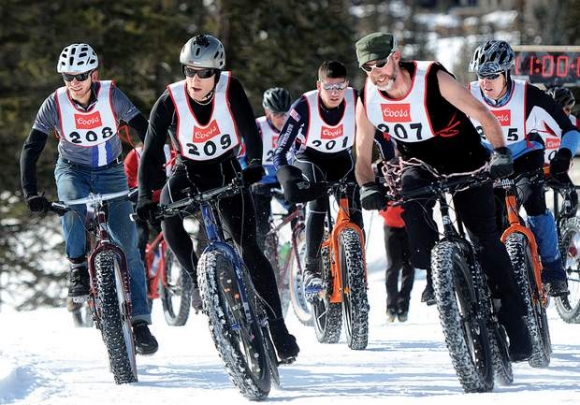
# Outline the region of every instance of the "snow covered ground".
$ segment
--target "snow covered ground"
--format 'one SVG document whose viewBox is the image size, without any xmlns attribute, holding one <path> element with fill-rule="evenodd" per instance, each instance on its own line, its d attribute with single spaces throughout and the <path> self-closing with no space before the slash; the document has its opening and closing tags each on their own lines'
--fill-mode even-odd
<svg viewBox="0 0 580 405">
<path fill-rule="evenodd" d="M 580 325 L 569 325 L 560 320 L 554 308 L 548 308 L 554 353 L 547 369 L 533 369 L 523 362 L 514 366 L 515 383 L 508 387 L 496 386 L 493 392 L 484 394 L 464 394 L 452 367 L 438 320 L 436 309 L 419 303 L 419 298 L 425 283 L 423 274 L 417 274 L 408 323 L 387 324 L 385 317 L 384 267 L 385 263 L 381 224 L 377 217 L 366 216 L 367 224 L 372 222 L 369 253 L 370 300 L 371 304 L 369 345 L 365 351 L 350 351 L 342 338 L 340 343 L 333 345 L 319 344 L 315 337 L 313 329 L 300 324 L 290 311 L 288 318 L 289 329 L 297 336 L 301 351 L 296 363 L 280 368 L 282 389 L 272 389 L 268 402 L 321 405 L 325 404 L 386 403 L 399 405 L 414 404 L 465 404 L 476 405 L 527 403 L 576 404 L 580 397 Z M 65 308 L 39 310 L 19 313 L 4 307 L 0 315 L 0 404 L 23 405 L 72 405 L 87 403 L 155 405 L 159 404 L 233 403 L 246 402 L 229 380 L 211 340 L 205 317 L 201 315 L 191 316 L 185 327 L 170 327 L 164 322 L 160 302 L 155 302 L 152 329 L 161 344 L 158 353 L 150 357 L 138 357 L 139 382 L 130 385 L 116 386 L 108 369 L 105 349 L 97 329 L 75 328 L 71 317 Z"/>
</svg>

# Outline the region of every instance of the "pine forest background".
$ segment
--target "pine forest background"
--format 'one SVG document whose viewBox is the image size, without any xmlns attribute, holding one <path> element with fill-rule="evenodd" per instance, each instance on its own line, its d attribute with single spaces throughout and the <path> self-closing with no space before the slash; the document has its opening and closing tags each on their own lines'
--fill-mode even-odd
<svg viewBox="0 0 580 405">
<path fill-rule="evenodd" d="M 426 23 L 426 16 L 468 14 L 477 16 L 475 32 L 483 40 L 493 36 L 498 27 L 481 17 L 485 11 L 479 1 L 400 0 L 396 1 L 312 0 L 191 0 L 116 0 L 35 1 L 0 0 L 0 151 L 0 264 L 0 305 L 7 302 L 20 309 L 28 309 L 43 305 L 62 305 L 66 294 L 67 268 L 58 219 L 55 215 L 39 216 L 30 215 L 22 200 L 20 185 L 19 155 L 38 109 L 45 98 L 63 83 L 56 71 L 56 59 L 63 47 L 71 43 L 84 42 L 91 44 L 100 57 L 100 78 L 112 79 L 148 117 L 152 104 L 169 83 L 182 79 L 179 61 L 180 48 L 189 38 L 199 33 L 209 33 L 218 37 L 226 47 L 227 67 L 242 81 L 257 117 L 262 114 L 261 99 L 263 91 L 270 87 L 281 86 L 289 89 L 294 98 L 315 87 L 317 67 L 325 60 L 340 60 L 348 66 L 353 87 L 360 87 L 364 76 L 357 70 L 354 42 L 365 34 L 376 31 L 394 32 L 401 43 L 404 57 L 416 59 L 434 59 L 433 51 L 426 44 L 436 28 L 438 35 L 466 35 L 459 26 L 451 33 Z M 516 0 L 504 5 L 505 9 L 518 12 L 511 29 L 517 44 L 580 45 L 580 0 L 530 1 Z M 38 164 L 39 187 L 51 200 L 56 198 L 53 174 L 57 141 L 51 137 Z M 468 80 L 464 72 L 474 48 L 466 43 L 454 66 L 448 66 L 463 82 Z"/>
</svg>

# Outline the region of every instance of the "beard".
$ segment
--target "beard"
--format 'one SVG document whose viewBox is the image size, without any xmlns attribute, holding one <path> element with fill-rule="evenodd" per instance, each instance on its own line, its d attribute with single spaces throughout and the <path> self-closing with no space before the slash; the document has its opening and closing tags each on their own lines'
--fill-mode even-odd
<svg viewBox="0 0 580 405">
<path fill-rule="evenodd" d="M 377 85 L 377 87 L 380 91 L 384 91 L 387 92 L 391 90 L 397 78 L 397 74 L 393 74 L 388 80 L 386 84 L 381 86 Z"/>
</svg>

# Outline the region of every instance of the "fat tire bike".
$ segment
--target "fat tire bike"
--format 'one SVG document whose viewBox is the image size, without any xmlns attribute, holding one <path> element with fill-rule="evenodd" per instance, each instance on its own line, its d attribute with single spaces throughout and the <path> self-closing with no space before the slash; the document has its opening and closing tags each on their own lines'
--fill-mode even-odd
<svg viewBox="0 0 580 405">
<path fill-rule="evenodd" d="M 299 322 L 306 326 L 311 326 L 313 322 L 313 316 L 311 308 L 305 297 L 302 273 L 304 268 L 305 251 L 306 247 L 305 237 L 304 204 L 297 204 L 284 213 L 278 213 L 272 212 L 269 219 L 270 228 L 265 237 L 265 254 L 270 261 L 276 273 L 276 277 L 284 314 L 287 313 L 288 307 L 291 306 L 295 315 Z M 284 202 L 284 196 L 281 189 L 271 189 L 272 196 L 279 201 Z M 289 229 L 286 242 L 281 243 L 280 235 Z"/>
<path fill-rule="evenodd" d="M 92 216 L 88 217 L 87 236 L 87 242 L 88 269 L 90 277 L 90 290 L 88 301 L 94 323 L 101 332 L 104 343 L 107 349 L 109 360 L 109 367 L 117 384 L 131 383 L 138 381 L 135 353 L 135 346 L 131 318 L 131 312 L 132 308 L 127 263 L 125 253 L 111 238 L 107 222 L 107 210 L 112 200 L 119 199 L 127 199 L 128 191 L 114 193 L 98 194 L 90 193 L 87 197 L 73 200 L 52 202 L 51 209 L 60 214 L 70 211 L 72 206 L 85 204 L 92 208 Z"/>
<path fill-rule="evenodd" d="M 538 250 L 538 246 L 534 235 L 530 229 L 526 227 L 525 222 L 519 214 L 520 204 L 525 200 L 530 183 L 536 181 L 542 181 L 543 173 L 537 173 L 525 173 L 518 175 L 513 178 L 500 180 L 494 184 L 494 188 L 502 188 L 505 192 L 505 208 L 508 225 L 501 236 L 501 240 L 505 245 L 513 267 L 515 278 L 526 308 L 526 315 L 524 319 L 532 344 L 532 355 L 528 361 L 530 366 L 538 368 L 549 366 L 552 351 L 548 320 L 546 312 L 549 301 L 548 296 L 543 286 L 541 275 L 542 265 Z"/>
<path fill-rule="evenodd" d="M 498 321 L 496 306 L 487 282 L 487 278 L 479 262 L 476 247 L 466 238 L 466 231 L 460 218 L 451 218 L 449 197 L 471 188 L 479 187 L 491 180 L 485 166 L 473 172 L 450 175 L 442 175 L 426 163 L 414 158 L 407 161 L 388 161 L 382 168 L 394 205 L 412 201 L 429 200 L 438 202 L 443 226 L 443 231 L 431 252 L 432 279 L 437 307 L 445 341 L 454 369 L 465 392 L 490 392 L 494 386 L 494 375 L 500 384 L 511 384 L 513 377 L 512 367 L 510 362 L 505 329 Z M 401 191 L 399 179 L 404 166 L 418 166 L 431 175 L 433 180 L 429 185 L 410 190 Z"/>
<path fill-rule="evenodd" d="M 318 341 L 322 343 L 337 343 L 340 338 L 343 325 L 348 347 L 353 350 L 364 350 L 368 344 L 368 327 L 369 306 L 367 293 L 368 285 L 365 252 L 365 242 L 363 230 L 350 219 L 347 191 L 359 186 L 343 179 L 337 182 L 326 183 L 329 194 L 334 194 L 338 204 L 338 212 L 335 221 L 332 215 L 332 210 L 329 203 L 326 221 L 326 236 L 321 245 L 320 273 L 322 280 L 322 288 L 320 292 L 311 303 L 312 308 L 314 329 Z"/>
<path fill-rule="evenodd" d="M 159 218 L 180 214 L 186 216 L 192 214 L 192 207 L 199 208 L 207 237 L 208 245 L 204 250 L 197 265 L 197 276 L 203 303 L 203 311 L 208 317 L 209 329 L 216 348 L 225 366 L 231 381 L 247 399 L 261 400 L 266 398 L 270 391 L 272 379 L 277 386 L 279 382 L 278 367 L 279 363 L 273 343 L 270 335 L 265 303 L 258 295 L 254 287 L 248 271 L 235 244 L 225 238 L 218 213 L 219 200 L 241 193 L 244 187 L 241 180 L 236 178 L 228 185 L 207 191 L 187 190 L 187 197 L 169 204 L 159 206 L 157 216 Z"/>
<path fill-rule="evenodd" d="M 580 323 L 580 218 L 575 216 L 575 207 L 572 206 L 571 196 L 574 191 L 580 189 L 579 187 L 569 183 L 563 183 L 551 177 L 546 184 L 554 190 L 554 215 L 556 222 L 560 250 L 561 256 L 568 280 L 569 294 L 564 296 L 557 297 L 554 299 L 557 312 L 562 320 L 567 323 Z M 559 202 L 560 194 L 563 198 L 561 203 Z"/>
</svg>

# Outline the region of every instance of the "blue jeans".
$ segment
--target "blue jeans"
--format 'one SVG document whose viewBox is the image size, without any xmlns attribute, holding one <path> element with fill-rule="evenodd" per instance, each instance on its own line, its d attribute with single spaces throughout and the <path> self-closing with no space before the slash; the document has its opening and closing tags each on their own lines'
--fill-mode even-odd
<svg viewBox="0 0 580 405">
<path fill-rule="evenodd" d="M 151 315 L 147 300 L 146 290 L 145 271 L 137 245 L 137 234 L 135 225 L 128 216 L 133 212 L 131 204 L 127 199 L 109 201 L 107 214 L 110 234 L 115 243 L 119 245 L 125 253 L 127 260 L 129 272 L 132 307 L 132 322 L 143 320 L 151 324 Z M 90 192 L 102 194 L 118 192 L 128 189 L 127 180 L 123 164 L 119 164 L 105 169 L 92 168 L 71 164 L 59 159 L 55 168 L 55 176 L 59 200 L 66 201 L 86 197 Z M 86 244 L 85 221 L 87 206 L 76 206 L 61 218 L 67 258 L 80 258 L 86 256 Z"/>
</svg>

